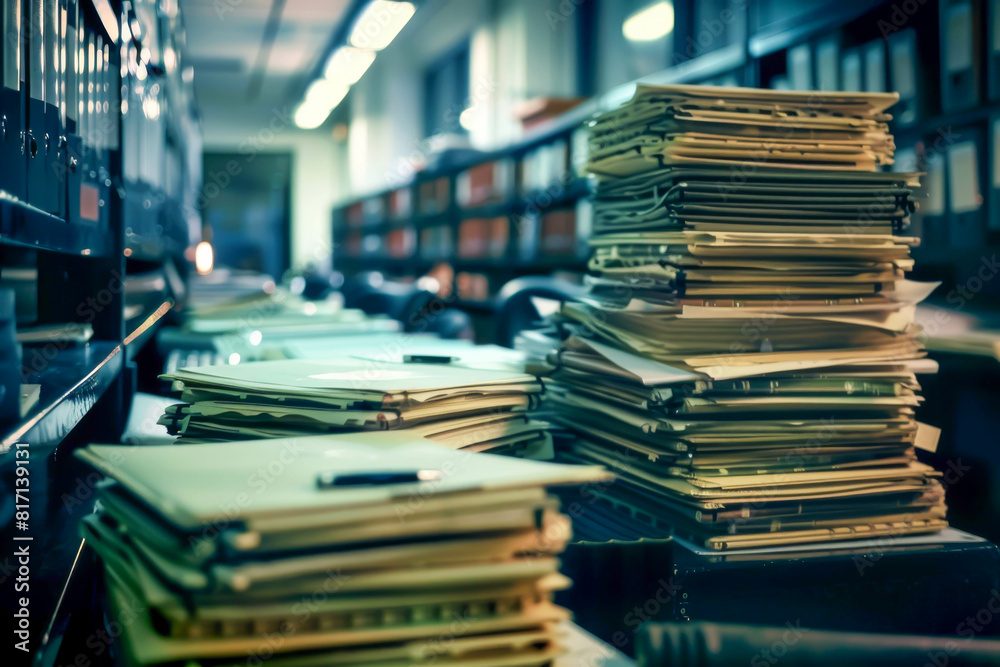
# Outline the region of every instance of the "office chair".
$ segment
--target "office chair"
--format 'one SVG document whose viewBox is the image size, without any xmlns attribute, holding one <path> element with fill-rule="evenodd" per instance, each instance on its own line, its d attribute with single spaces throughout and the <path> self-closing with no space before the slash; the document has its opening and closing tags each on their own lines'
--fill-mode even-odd
<svg viewBox="0 0 1000 667">
<path fill-rule="evenodd" d="M 332 294 L 339 291 L 344 284 L 345 280 L 342 273 L 335 271 L 322 272 L 314 269 L 307 269 L 295 277 L 302 279 L 298 284 L 301 289 L 301 295 L 305 300 L 318 301 L 324 300 Z"/>
<path fill-rule="evenodd" d="M 346 306 L 363 310 L 367 315 L 384 314 L 402 323 L 404 331 L 416 333 L 434 333 L 443 338 L 467 338 L 471 336 L 472 327 L 471 318 L 465 312 L 452 308 L 444 308 L 442 303 L 434 293 L 414 284 L 386 280 L 379 272 L 364 272 L 353 277 L 343 290 Z"/>
<path fill-rule="evenodd" d="M 561 279 L 548 276 L 528 276 L 514 279 L 505 284 L 499 291 L 495 300 L 496 344 L 513 348 L 513 341 L 519 332 L 536 327 L 543 318 L 532 301 L 533 296 L 563 302 L 574 300 L 586 293 L 585 288 Z"/>
<path fill-rule="evenodd" d="M 886 665 L 933 665 L 953 667 L 976 667 L 1000 664 L 1000 641 L 974 639 L 974 628 L 969 627 L 970 634 L 956 637 L 839 632 L 801 627 L 793 618 L 783 627 L 773 627 L 699 622 L 689 623 L 647 623 L 640 628 L 637 640 L 637 663 L 643 667 L 728 667 L 732 665 L 772 665 L 780 663 L 800 667 L 882 667 Z"/>
</svg>

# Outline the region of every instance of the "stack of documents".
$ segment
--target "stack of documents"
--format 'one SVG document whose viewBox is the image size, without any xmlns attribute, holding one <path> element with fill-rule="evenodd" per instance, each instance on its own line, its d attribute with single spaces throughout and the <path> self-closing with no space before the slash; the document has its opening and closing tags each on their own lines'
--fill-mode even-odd
<svg viewBox="0 0 1000 667">
<path fill-rule="evenodd" d="M 553 594 L 569 585 L 556 560 L 570 535 L 569 521 L 545 486 L 605 482 L 610 475 L 598 467 L 568 466 L 459 452 L 405 434 L 375 433 L 213 444 L 198 448 L 90 446 L 76 454 L 109 477 L 99 486 L 100 510 L 82 521 L 83 536 L 103 561 L 111 618 L 124 619 L 120 641 L 127 664 L 206 663 L 216 666 L 265 662 L 277 666 L 376 665 L 388 667 L 431 663 L 467 667 L 548 665 L 560 652 L 557 626 L 569 614 L 552 602 Z"/>
<path fill-rule="evenodd" d="M 366 335 L 387 336 L 401 331 L 400 323 L 386 316 L 370 316 L 360 310 L 344 308 L 342 295 L 334 294 L 321 301 L 307 300 L 260 274 L 235 274 L 220 270 L 192 281 L 190 295 L 183 313 L 183 322 L 180 327 L 164 329 L 158 337 L 158 345 L 165 355 L 175 350 L 210 350 L 231 363 L 249 359 L 282 358 L 279 351 L 286 342 L 300 340 L 324 340 L 330 342 L 329 349 L 336 350 L 336 344 L 330 341 L 339 337 Z"/>
<path fill-rule="evenodd" d="M 178 442 L 185 443 L 364 430 L 408 429 L 413 435 L 427 437 L 453 448 L 550 459 L 552 445 L 547 423 L 531 419 L 527 411 L 537 407 L 543 387 L 537 378 L 522 372 L 455 365 L 451 363 L 414 363 L 345 357 L 341 359 L 272 361 L 181 369 L 161 378 L 181 384 L 185 403 L 170 408 L 160 421 L 171 433 L 183 436 Z"/>
<path fill-rule="evenodd" d="M 892 162 L 893 141 L 885 126 L 895 94 L 807 93 L 706 87 L 640 86 L 632 101 L 594 122 L 589 168 L 598 176 L 590 295 L 563 307 L 559 317 L 569 332 L 552 361 L 557 365 L 550 394 L 559 421 L 583 435 L 567 457 L 612 466 L 629 486 L 609 491 L 636 513 L 670 523 L 678 534 L 719 549 L 937 531 L 946 525 L 944 496 L 937 472 L 916 460 L 915 447 L 934 447 L 936 429 L 919 426 L 913 415 L 920 402 L 916 372 L 933 372 L 913 323 L 915 307 L 935 286 L 905 280 L 915 239 L 893 234 L 906 228 L 918 175 L 876 172 L 878 166 Z"/>
</svg>

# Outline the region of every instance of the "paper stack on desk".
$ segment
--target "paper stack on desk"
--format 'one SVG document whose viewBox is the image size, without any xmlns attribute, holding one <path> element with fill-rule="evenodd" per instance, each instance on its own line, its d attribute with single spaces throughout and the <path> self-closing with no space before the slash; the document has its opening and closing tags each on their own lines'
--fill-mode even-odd
<svg viewBox="0 0 1000 667">
<path fill-rule="evenodd" d="M 416 435 L 427 437 L 453 448 L 544 458 L 551 458 L 551 440 L 546 423 L 529 418 L 527 411 L 537 405 L 543 386 L 534 376 L 507 370 L 492 370 L 441 363 L 406 363 L 346 357 L 326 360 L 290 360 L 182 369 L 161 378 L 182 384 L 185 403 L 169 409 L 160 422 L 172 433 L 183 435 L 179 443 L 256 438 L 343 431 L 405 429 Z"/>
<path fill-rule="evenodd" d="M 158 337 L 158 346 L 165 352 L 193 350 L 211 350 L 224 360 L 233 359 L 241 360 L 271 358 L 282 358 L 279 352 L 287 342 L 300 340 L 329 340 L 349 336 L 387 336 L 401 332 L 401 323 L 386 316 L 369 315 L 358 309 L 344 308 L 342 296 L 335 293 L 323 300 L 308 300 L 274 283 L 268 276 L 235 272 L 220 269 L 212 274 L 192 279 L 190 296 L 183 311 L 182 326 L 164 329 Z"/>
<path fill-rule="evenodd" d="M 611 465 L 628 484 L 617 500 L 710 547 L 720 549 L 935 531 L 945 526 L 944 492 L 933 469 L 916 461 L 914 450 L 933 438 L 934 429 L 922 429 L 913 417 L 920 400 L 915 372 L 933 372 L 913 325 L 914 306 L 935 287 L 905 280 L 903 273 L 913 267 L 908 248 L 918 240 L 892 234 L 906 228 L 918 175 L 876 172 L 878 166 L 891 163 L 893 145 L 884 114 L 896 95 L 849 93 L 803 93 L 710 87 L 640 86 L 632 101 L 594 122 L 589 167 L 598 177 L 590 296 L 563 308 L 560 317 L 574 333 L 561 344 L 551 394 L 560 421 L 583 436 L 566 457 Z"/>
<path fill-rule="evenodd" d="M 378 665 L 385 667 L 428 664 L 492 667 L 549 664 L 559 653 L 557 625 L 568 613 L 552 603 L 553 593 L 568 586 L 556 559 L 570 535 L 569 520 L 545 491 L 546 486 L 607 481 L 608 473 L 598 467 L 567 466 L 460 452 L 406 434 L 371 433 L 205 445 L 199 448 L 90 446 L 76 454 L 110 478 L 99 487 L 100 511 L 83 520 L 82 533 L 104 564 L 111 617 L 123 627 L 121 641 L 128 664 L 144 665 L 178 661 L 230 666 L 256 660 L 279 666 Z"/>
</svg>

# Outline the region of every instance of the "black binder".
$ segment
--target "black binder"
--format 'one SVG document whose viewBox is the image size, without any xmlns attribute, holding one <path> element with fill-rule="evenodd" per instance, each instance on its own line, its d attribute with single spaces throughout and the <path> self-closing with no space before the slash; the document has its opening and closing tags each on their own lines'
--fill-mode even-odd
<svg viewBox="0 0 1000 667">
<path fill-rule="evenodd" d="M 46 210 L 65 218 L 65 205 L 63 173 L 61 166 L 64 149 L 61 145 L 63 136 L 61 112 L 62 78 L 61 47 L 63 37 L 60 7 L 60 0 L 44 0 L 45 89 L 45 131 L 43 139 L 45 158 L 46 184 Z"/>
<path fill-rule="evenodd" d="M 27 183 L 27 200 L 33 205 L 43 210 L 50 210 L 53 204 L 49 195 L 50 180 L 46 169 L 47 165 L 45 147 L 46 121 L 44 35 L 45 17 L 45 0 L 24 0 L 28 11 L 24 26 L 27 48 L 26 60 L 27 74 L 27 117 L 26 121 Z"/>
<path fill-rule="evenodd" d="M 67 13 L 66 40 L 66 60 L 65 131 L 66 142 L 64 150 L 62 166 L 65 189 L 67 221 L 74 226 L 80 222 L 80 191 L 82 171 L 82 144 L 79 125 L 79 111 L 80 97 L 79 93 L 81 64 L 79 56 L 83 27 L 77 0 L 64 0 Z"/>
<path fill-rule="evenodd" d="M 0 11 L 0 32 L 4 41 L 0 46 L 0 164 L 5 165 L 0 171 L 0 189 L 22 200 L 26 198 L 25 168 L 26 164 L 24 148 L 25 67 L 23 56 L 23 34 L 22 25 L 23 8 L 20 0 L 5 0 Z"/>
<path fill-rule="evenodd" d="M 107 156 L 104 144 L 108 130 L 102 122 L 102 109 L 105 99 L 102 74 L 104 63 L 104 39 L 92 29 L 86 31 L 82 48 L 84 57 L 79 77 L 83 80 L 80 118 L 78 123 L 82 140 L 81 159 L 81 179 L 77 209 L 80 222 L 105 228 L 107 220 L 107 207 L 100 204 L 106 202 L 108 190 L 105 181 L 109 179 Z"/>
<path fill-rule="evenodd" d="M 112 151 L 118 150 L 118 114 L 110 110 L 120 109 L 120 101 L 112 83 L 110 55 L 110 46 L 104 35 L 98 34 L 95 40 L 95 70 L 92 74 L 95 81 L 95 108 L 93 120 L 96 170 L 96 177 L 91 181 L 91 185 L 96 191 L 98 203 L 96 222 L 103 230 L 109 226 L 108 203 L 110 197 L 111 183 L 110 157 Z"/>
<path fill-rule="evenodd" d="M 965 109 L 976 106 L 979 101 L 980 59 L 979 28 L 982 18 L 979 3 L 968 0 L 942 0 L 940 5 L 941 53 L 941 100 L 943 111 L 948 112 Z"/>
</svg>

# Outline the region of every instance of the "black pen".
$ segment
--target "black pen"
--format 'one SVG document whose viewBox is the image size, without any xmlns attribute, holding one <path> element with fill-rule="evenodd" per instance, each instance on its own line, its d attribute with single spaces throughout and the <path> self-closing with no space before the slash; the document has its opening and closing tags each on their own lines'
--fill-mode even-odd
<svg viewBox="0 0 1000 667">
<path fill-rule="evenodd" d="M 408 354 L 403 357 L 404 363 L 417 363 L 440 364 L 447 364 L 458 360 L 458 357 L 439 355 L 413 354 Z"/>
<path fill-rule="evenodd" d="M 317 486 L 322 489 L 344 486 L 369 486 L 414 483 L 425 481 L 434 481 L 442 479 L 443 475 L 440 470 L 410 470 L 337 474 L 333 472 L 318 473 L 317 478 Z"/>
</svg>

